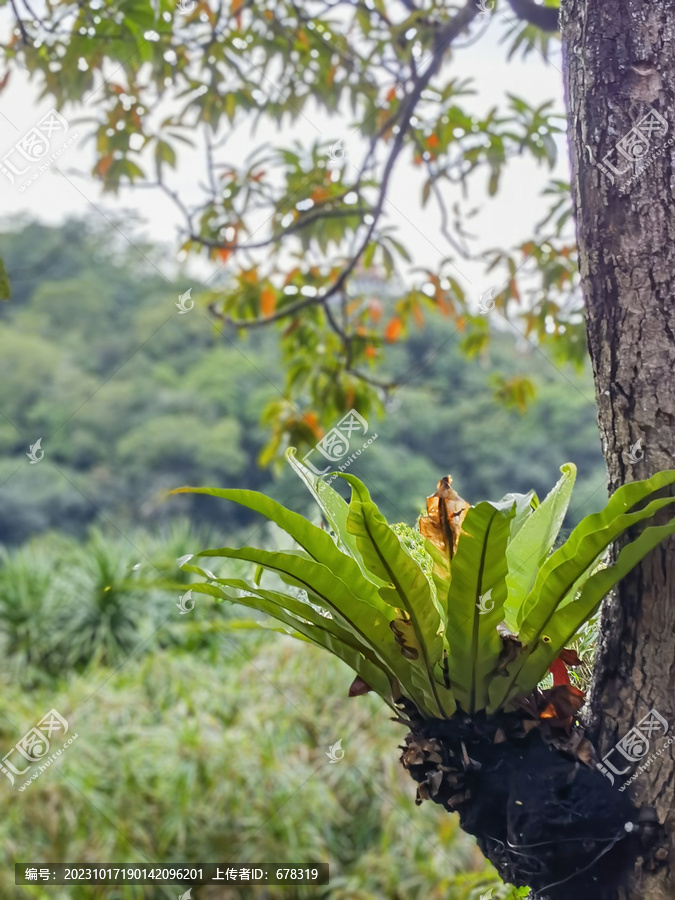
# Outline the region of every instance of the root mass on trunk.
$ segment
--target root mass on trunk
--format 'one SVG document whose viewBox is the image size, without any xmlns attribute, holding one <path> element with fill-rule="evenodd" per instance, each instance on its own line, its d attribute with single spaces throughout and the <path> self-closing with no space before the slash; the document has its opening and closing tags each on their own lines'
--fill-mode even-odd
<svg viewBox="0 0 675 900">
<path fill-rule="evenodd" d="M 448 720 L 424 720 L 407 711 L 411 730 L 405 740 L 400 761 L 418 784 L 418 803 L 427 798 L 459 814 L 462 830 L 475 836 L 480 850 L 491 861 L 505 882 L 531 888 L 535 900 L 613 900 L 624 873 L 630 868 L 641 849 L 639 814 L 626 793 L 619 792 L 603 775 L 571 753 L 560 749 L 540 725 L 521 713 L 502 713 L 495 716 L 457 714 Z"/>
</svg>

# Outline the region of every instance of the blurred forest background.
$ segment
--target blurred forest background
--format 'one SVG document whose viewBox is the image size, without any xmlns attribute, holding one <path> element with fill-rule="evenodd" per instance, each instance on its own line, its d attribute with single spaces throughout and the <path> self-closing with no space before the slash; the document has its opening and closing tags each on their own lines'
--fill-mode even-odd
<svg viewBox="0 0 675 900">
<path fill-rule="evenodd" d="M 144 247 L 147 265 L 109 228 L 74 219 L 55 229 L 25 221 L 0 235 L 0 256 L 8 262 L 13 298 L 0 307 L 0 376 L 3 386 L 0 437 L 0 737 L 7 748 L 53 707 L 82 738 L 69 747 L 58 764 L 18 795 L 6 779 L 0 780 L 0 897 L 20 896 L 13 886 L 13 861 L 144 862 L 329 862 L 332 882 L 327 889 L 238 889 L 231 896 L 474 899 L 493 886 L 493 899 L 518 896 L 500 883 L 453 817 L 429 806 L 415 810 L 413 784 L 397 762 L 402 731 L 372 697 L 346 698 L 352 675 L 336 661 L 288 639 L 246 629 L 241 613 L 198 599 L 191 613 L 180 615 L 178 557 L 206 544 L 242 540 L 272 543 L 276 535 L 234 507 L 205 498 L 165 496 L 167 490 L 185 484 L 257 488 L 306 513 L 312 504 L 292 473 L 258 466 L 269 435 L 260 420 L 265 407 L 277 399 L 283 376 L 274 333 L 254 333 L 239 341 L 218 332 L 197 306 L 182 316 L 174 304 L 193 282 L 166 283 L 150 263 L 162 248 Z M 606 495 L 590 373 L 558 368 L 507 332 L 495 332 L 485 354 L 470 362 L 460 353 L 454 324 L 436 321 L 388 349 L 385 367 L 410 374 L 385 416 L 368 424 L 378 438 L 350 467 L 370 486 L 388 519 L 412 523 L 440 477 L 450 471 L 459 494 L 472 502 L 534 487 L 542 497 L 568 459 L 580 468 L 569 525 L 602 505 Z M 174 888 L 42 888 L 22 887 L 21 897 L 176 897 Z M 538 391 L 523 413 L 494 401 L 495 378 L 525 372 Z M 341 739 L 345 761 L 330 765 L 326 750 Z M 40 438 L 45 457 L 31 465 L 26 452 Z M 198 891 L 199 900 L 228 894 Z"/>
</svg>

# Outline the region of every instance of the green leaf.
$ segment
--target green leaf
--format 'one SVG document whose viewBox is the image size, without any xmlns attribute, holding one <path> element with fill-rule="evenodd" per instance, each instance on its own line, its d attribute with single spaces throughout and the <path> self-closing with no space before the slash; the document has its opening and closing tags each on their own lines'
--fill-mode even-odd
<svg viewBox="0 0 675 900">
<path fill-rule="evenodd" d="M 263 515 L 281 528 L 315 560 L 344 575 L 363 597 L 373 594 L 373 584 L 366 581 L 354 559 L 341 551 L 327 532 L 309 522 L 303 517 L 261 493 L 249 490 L 183 487 L 176 489 L 170 493 L 190 493 L 203 494 L 233 501 Z"/>
<path fill-rule="evenodd" d="M 525 693 L 540 680 L 540 673 L 547 670 L 563 648 L 567 646 L 581 626 L 596 613 L 603 599 L 618 582 L 627 574 L 654 548 L 666 538 L 675 533 L 675 517 L 665 525 L 647 527 L 638 538 L 622 548 L 614 564 L 598 571 L 589 577 L 579 594 L 560 606 L 549 624 L 547 631 L 548 642 L 538 642 L 515 684 L 515 693 Z"/>
<path fill-rule="evenodd" d="M 516 632 L 518 623 L 520 610 L 534 583 L 539 569 L 551 551 L 564 520 L 570 500 L 576 477 L 576 467 L 570 462 L 561 467 L 562 476 L 540 505 L 535 509 L 509 543 L 506 551 L 509 571 L 507 578 L 507 599 L 505 605 L 505 623 L 509 630 Z"/>
<path fill-rule="evenodd" d="M 302 480 L 309 490 L 322 511 L 326 520 L 335 534 L 339 548 L 355 559 L 365 577 L 374 580 L 373 576 L 364 564 L 358 549 L 355 537 L 348 531 L 347 522 L 349 507 L 346 501 L 331 487 L 319 477 L 315 475 L 296 458 L 296 448 L 290 446 L 285 454 L 287 461 Z"/>
<path fill-rule="evenodd" d="M 451 689 L 458 704 L 470 714 L 486 707 L 488 699 L 488 681 L 503 647 L 496 627 L 502 620 L 502 610 L 506 595 L 506 581 L 507 569 L 505 553 L 510 533 L 510 524 L 515 513 L 516 503 L 512 503 L 510 509 L 501 509 L 488 502 L 481 502 L 468 510 L 462 525 L 462 532 L 451 565 L 451 582 L 447 597 L 447 636 L 449 648 L 449 669 Z"/>
<path fill-rule="evenodd" d="M 670 502 L 672 498 L 654 501 L 648 506 L 629 516 L 628 511 L 657 491 L 675 482 L 675 470 L 668 470 L 657 474 L 647 480 L 632 482 L 619 487 L 609 500 L 605 509 L 600 512 L 586 517 L 575 527 L 565 544 L 552 554 L 540 569 L 530 594 L 521 607 L 519 618 L 519 633 L 523 632 L 527 618 L 541 602 L 544 584 L 551 578 L 567 586 L 560 598 L 560 603 L 574 586 L 578 587 L 578 580 L 599 558 L 609 545 L 627 529 Z"/>
<path fill-rule="evenodd" d="M 366 598 L 353 592 L 350 586 L 344 582 L 338 573 L 317 562 L 288 553 L 260 550 L 256 548 L 245 547 L 238 550 L 227 548 L 211 549 L 200 552 L 198 557 L 221 557 L 246 560 L 263 566 L 269 571 L 277 573 L 288 583 L 306 590 L 312 600 L 331 613 L 338 622 L 354 634 L 362 644 L 371 648 L 377 658 L 398 680 L 404 693 L 424 712 L 433 715 L 436 711 L 429 710 L 418 689 L 413 687 L 411 667 L 401 654 L 389 624 L 395 617 L 395 611 L 380 599 L 376 592 Z"/>
<path fill-rule="evenodd" d="M 518 636 L 524 646 L 520 656 L 509 665 L 508 675 L 496 678 L 490 688 L 490 710 L 503 707 L 523 689 L 523 679 L 518 676 L 541 641 L 547 644 L 551 639 L 548 631 L 554 627 L 552 620 L 558 609 L 571 598 L 591 575 L 598 559 L 609 544 L 631 527 L 654 514 L 663 507 L 675 501 L 675 496 L 653 500 L 645 507 L 633 512 L 626 512 L 659 489 L 675 482 L 675 470 L 659 473 L 648 480 L 629 483 L 619 488 L 610 499 L 605 509 L 599 513 L 586 517 L 573 531 L 566 543 L 548 558 L 540 570 L 530 594 L 521 608 L 521 624 Z M 538 674 L 528 665 L 529 682 L 534 678 L 533 687 L 545 673 L 545 669 Z"/>
<path fill-rule="evenodd" d="M 190 586 L 192 590 L 261 611 L 290 627 L 293 637 L 297 631 L 306 639 L 329 651 L 350 666 L 376 692 L 392 707 L 392 686 L 386 669 L 370 655 L 368 648 L 359 644 L 351 633 L 343 628 L 334 620 L 321 615 L 309 605 L 289 595 L 262 589 L 253 590 L 245 581 L 217 579 L 219 585 L 233 588 L 241 593 L 232 596 L 222 589 L 209 584 L 198 583 Z"/>
<path fill-rule="evenodd" d="M 378 591 L 383 600 L 396 610 L 404 610 L 405 617 L 398 616 L 398 628 L 402 634 L 410 627 L 413 633 L 410 637 L 410 653 L 418 654 L 415 659 L 409 657 L 411 672 L 415 673 L 419 667 L 424 670 L 425 682 L 415 679 L 429 700 L 429 690 L 435 705 L 434 714 L 442 717 L 451 715 L 454 709 L 448 708 L 449 694 L 437 683 L 434 673 L 434 666 L 441 662 L 443 653 L 442 624 L 438 609 L 434 603 L 429 582 L 421 568 L 408 552 L 371 499 L 368 490 L 354 475 L 340 475 L 352 486 L 352 499 L 349 506 L 348 529 L 355 537 L 364 562 L 373 574 L 388 583 Z M 446 694 L 445 707 L 441 699 L 441 692 Z M 403 617 L 409 622 L 400 623 Z"/>
<path fill-rule="evenodd" d="M 501 509 L 510 509 L 515 502 L 516 506 L 515 513 L 511 521 L 510 534 L 510 540 L 512 540 L 529 518 L 532 513 L 538 506 L 539 502 L 535 492 L 532 490 L 526 494 L 518 493 L 510 493 L 493 505 Z"/>
<path fill-rule="evenodd" d="M 0 300 L 8 300 L 11 294 L 10 287 L 9 277 L 2 259 L 0 257 Z"/>
</svg>

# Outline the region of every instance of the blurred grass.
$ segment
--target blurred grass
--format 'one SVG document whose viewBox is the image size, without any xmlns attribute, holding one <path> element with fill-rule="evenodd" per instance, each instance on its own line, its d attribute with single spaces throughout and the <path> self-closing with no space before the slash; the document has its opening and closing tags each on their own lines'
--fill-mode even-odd
<svg viewBox="0 0 675 900">
<path fill-rule="evenodd" d="M 429 803 L 415 807 L 415 786 L 397 762 L 404 732 L 376 697 L 347 698 L 351 670 L 317 649 L 278 635 L 227 628 L 239 613 L 200 597 L 192 613 L 180 616 L 175 604 L 180 593 L 157 586 L 143 589 L 129 544 L 98 533 L 82 546 L 49 536 L 8 556 L 0 569 L 0 645 L 5 663 L 0 674 L 0 757 L 52 707 L 65 717 L 78 739 L 23 792 L 0 779 L 0 898 L 81 899 L 176 898 L 182 891 L 172 886 L 98 887 L 14 886 L 14 862 L 141 863 L 330 863 L 331 881 L 329 887 L 204 887 L 192 891 L 196 900 L 236 897 L 425 900 L 475 900 L 493 886 L 492 900 L 517 896 L 504 887 L 458 824 L 458 818 Z M 187 532 L 143 544 L 143 554 L 171 579 L 176 556 L 193 540 Z M 328 763 L 327 748 L 341 738 L 345 756 L 337 765 Z"/>
</svg>

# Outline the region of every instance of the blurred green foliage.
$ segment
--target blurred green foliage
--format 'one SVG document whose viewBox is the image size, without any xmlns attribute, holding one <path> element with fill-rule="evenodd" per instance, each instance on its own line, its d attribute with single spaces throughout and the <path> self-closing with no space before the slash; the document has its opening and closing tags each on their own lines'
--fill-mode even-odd
<svg viewBox="0 0 675 900">
<path fill-rule="evenodd" d="M 0 236 L 0 255 L 7 260 L 13 286 L 12 300 L 0 308 L 0 375 L 4 388 L 0 409 L 0 544 L 16 544 L 43 530 L 57 529 L 81 536 L 92 523 L 109 521 L 124 532 L 133 523 L 155 527 L 175 517 L 195 515 L 228 534 L 255 521 L 249 514 L 223 508 L 208 498 L 165 498 L 166 490 L 183 484 L 255 487 L 305 512 L 309 507 L 305 494 L 289 473 L 258 469 L 258 459 L 270 435 L 260 419 L 270 402 L 288 403 L 283 394 L 283 368 L 274 334 L 266 331 L 239 339 L 235 331 L 218 332 L 199 303 L 200 290 L 195 278 L 170 281 L 158 273 L 167 266 L 158 248 L 140 246 L 150 263 L 91 222 L 69 221 L 57 229 L 31 223 Z M 489 345 L 469 362 L 460 351 L 461 334 L 453 324 L 436 322 L 388 348 L 384 366 L 408 374 L 385 419 L 370 418 L 368 436 L 379 436 L 349 467 L 366 482 L 390 521 L 413 521 L 441 475 L 452 473 L 458 492 L 472 502 L 532 488 L 543 494 L 556 479 L 560 463 L 569 460 L 578 465 L 580 506 L 572 510 L 572 522 L 603 504 L 605 482 L 590 374 L 562 371 L 526 342 L 517 343 L 510 331 L 495 331 Z M 539 388 L 524 412 L 493 402 L 495 372 L 509 378 L 524 372 Z M 174 304 L 192 283 L 195 307 L 182 316 Z M 45 458 L 31 465 L 26 453 L 39 437 Z M 323 432 L 306 428 L 302 457 Z"/>
<path fill-rule="evenodd" d="M 292 403 L 268 405 L 267 414 L 281 439 L 300 440 L 305 414 L 315 417 L 325 429 L 354 405 L 368 418 L 378 406 L 378 385 L 387 349 L 425 318 L 464 329 L 467 352 L 489 343 L 490 331 L 476 309 L 479 298 L 457 271 L 464 259 L 480 260 L 489 274 L 498 317 L 517 326 L 534 343 L 579 366 L 585 359 L 585 332 L 569 187 L 557 177 L 543 191 L 554 201 L 544 222 L 532 226 L 530 241 L 514 240 L 507 230 L 498 248 L 478 247 L 470 222 L 497 194 L 514 160 L 526 158 L 535 169 L 555 169 L 565 118 L 550 99 L 540 103 L 513 93 L 508 77 L 493 86 L 489 109 L 483 107 L 480 78 L 469 77 L 463 49 L 481 40 L 490 18 L 510 25 L 503 35 L 503 57 L 533 53 L 532 74 L 558 45 L 555 15 L 546 17 L 549 34 L 517 17 L 507 0 L 481 8 L 479 2 L 461 6 L 447 0 L 342 2 L 279 0 L 189 0 L 98 0 L 88 4 L 45 4 L 43 9 L 13 3 L 0 28 L 0 47 L 4 51 L 3 86 L 14 72 L 27 73 L 59 112 L 57 131 L 76 124 L 92 152 L 90 177 L 114 195 L 131 188 L 172 203 L 180 218 L 180 251 L 217 271 L 225 266 L 230 278 L 209 285 L 211 315 L 241 327 L 270 327 L 283 351 L 277 379 Z M 427 209 L 439 250 L 429 269 L 414 265 L 410 230 L 398 225 L 391 189 L 394 179 L 406 179 L 409 202 Z M 508 402 L 526 403 L 522 380 L 501 382 L 498 393 Z M 385 305 L 363 284 L 372 276 L 394 288 Z M 190 189 L 181 174 L 188 160 Z M 544 5 L 556 9 L 560 0 L 546 0 Z"/>
</svg>

